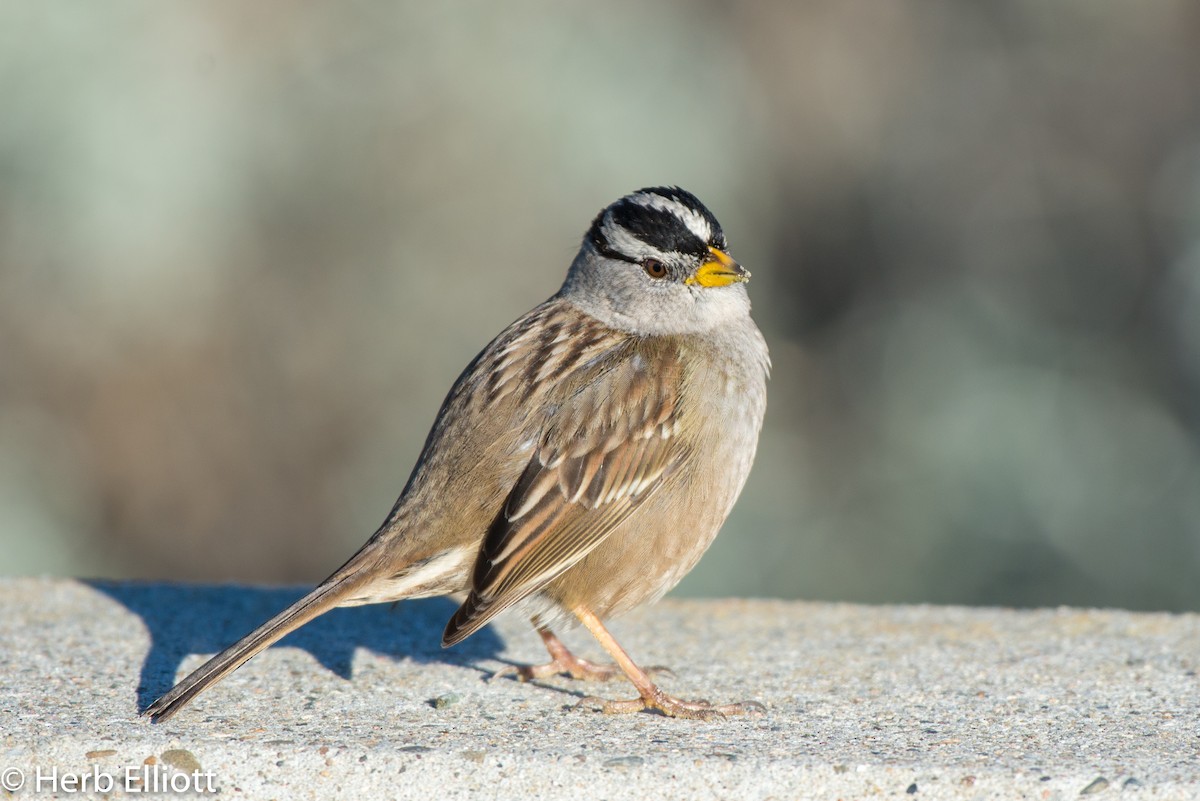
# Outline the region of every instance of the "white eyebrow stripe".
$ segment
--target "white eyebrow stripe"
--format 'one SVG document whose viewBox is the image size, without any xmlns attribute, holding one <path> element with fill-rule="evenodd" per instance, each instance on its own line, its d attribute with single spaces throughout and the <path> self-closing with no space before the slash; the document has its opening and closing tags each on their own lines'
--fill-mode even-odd
<svg viewBox="0 0 1200 801">
<path fill-rule="evenodd" d="M 636 261 L 648 258 L 653 258 L 663 261 L 668 260 L 668 255 L 662 251 L 633 236 L 629 231 L 613 220 L 612 212 L 610 210 L 605 216 L 601 225 L 601 232 L 608 245 L 611 249 Z"/>
<path fill-rule="evenodd" d="M 671 213 L 683 221 L 688 228 L 705 243 L 711 241 L 713 233 L 710 223 L 706 217 L 695 210 L 675 200 L 657 194 L 641 192 L 628 197 L 629 201 L 640 206 Z"/>
</svg>

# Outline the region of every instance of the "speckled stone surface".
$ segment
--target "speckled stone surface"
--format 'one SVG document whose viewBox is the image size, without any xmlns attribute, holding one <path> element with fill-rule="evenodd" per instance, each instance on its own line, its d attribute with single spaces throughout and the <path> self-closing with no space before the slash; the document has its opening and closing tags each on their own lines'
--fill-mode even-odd
<svg viewBox="0 0 1200 801">
<path fill-rule="evenodd" d="M 1029 611 L 943 607 L 877 607 L 752 600 L 666 601 L 614 622 L 611 628 L 636 660 L 675 669 L 659 682 L 676 695 L 723 701 L 757 699 L 770 710 L 765 717 L 709 723 L 673 720 L 650 714 L 615 717 L 571 708 L 584 693 L 630 694 L 626 684 L 584 685 L 561 678 L 525 684 L 486 678 L 504 665 L 544 659 L 539 640 L 521 620 L 509 616 L 450 651 L 437 644 L 453 603 L 442 599 L 334 611 L 262 654 L 166 723 L 152 725 L 136 713 L 190 669 L 301 594 L 299 589 L 109 583 L 68 580 L 2 579 L 0 585 L 0 779 L 16 797 L 82 797 L 71 781 L 116 782 L 108 797 L 132 797 L 155 781 L 163 797 L 183 775 L 227 798 L 649 799 L 927 798 L 936 799 L 1200 798 L 1200 616 L 1069 609 Z M 573 631 L 564 638 L 585 656 L 600 656 L 585 632 Z"/>
</svg>

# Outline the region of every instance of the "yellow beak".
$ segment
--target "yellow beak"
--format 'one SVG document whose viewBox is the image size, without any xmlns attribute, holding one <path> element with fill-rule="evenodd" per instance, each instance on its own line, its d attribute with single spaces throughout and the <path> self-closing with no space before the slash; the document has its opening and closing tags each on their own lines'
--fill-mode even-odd
<svg viewBox="0 0 1200 801">
<path fill-rule="evenodd" d="M 723 287 L 736 283 L 749 281 L 751 274 L 720 249 L 709 247 L 712 258 L 701 265 L 697 270 L 695 274 L 687 278 L 685 282 L 690 285 L 699 285 L 705 287 Z"/>
</svg>

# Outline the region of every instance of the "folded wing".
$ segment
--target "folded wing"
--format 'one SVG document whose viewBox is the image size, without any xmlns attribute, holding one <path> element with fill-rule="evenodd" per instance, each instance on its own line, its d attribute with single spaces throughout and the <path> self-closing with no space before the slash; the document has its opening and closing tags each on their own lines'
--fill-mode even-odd
<svg viewBox="0 0 1200 801">
<path fill-rule="evenodd" d="M 470 635 L 497 614 L 541 588 L 599 546 L 613 530 L 668 481 L 685 456 L 679 434 L 679 402 L 684 375 L 677 348 L 670 341 L 625 338 L 600 358 L 579 367 L 580 374 L 558 382 L 566 391 L 549 409 L 536 449 L 489 530 L 474 568 L 471 593 L 446 628 L 442 644 L 451 645 Z"/>
</svg>

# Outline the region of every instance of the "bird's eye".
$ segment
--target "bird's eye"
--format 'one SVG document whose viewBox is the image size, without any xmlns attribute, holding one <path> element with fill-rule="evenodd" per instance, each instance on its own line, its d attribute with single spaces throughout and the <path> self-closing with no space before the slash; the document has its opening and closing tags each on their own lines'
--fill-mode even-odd
<svg viewBox="0 0 1200 801">
<path fill-rule="evenodd" d="M 667 273 L 667 268 L 661 261 L 652 258 L 648 258 L 642 261 L 642 266 L 647 275 L 655 279 L 660 279 L 665 277 Z"/>
</svg>

